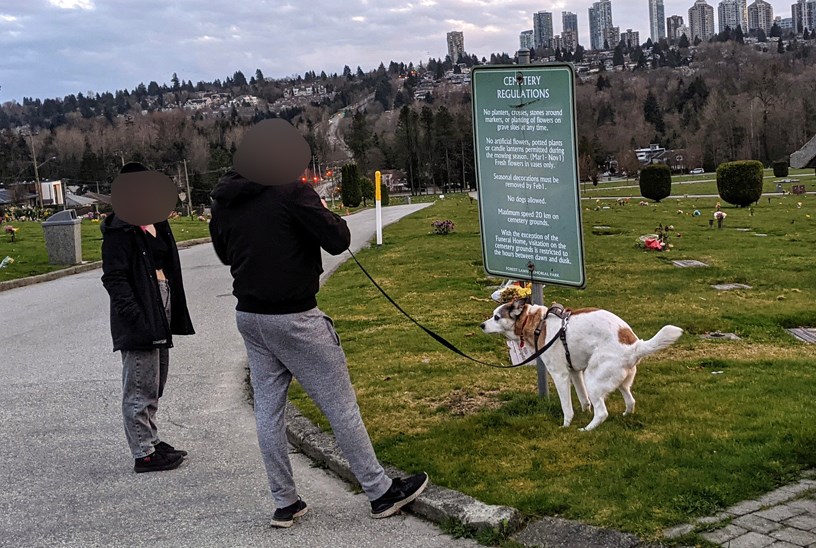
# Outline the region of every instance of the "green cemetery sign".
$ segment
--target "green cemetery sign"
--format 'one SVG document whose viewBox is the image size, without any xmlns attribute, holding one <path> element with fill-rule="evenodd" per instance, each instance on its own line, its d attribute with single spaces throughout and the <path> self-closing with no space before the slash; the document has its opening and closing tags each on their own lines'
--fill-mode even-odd
<svg viewBox="0 0 816 548">
<path fill-rule="evenodd" d="M 582 288 L 586 286 L 579 186 L 573 68 L 568 64 L 485 66 L 475 67 L 472 72 L 474 135 L 478 198 L 485 269 L 490 275 Z"/>
</svg>

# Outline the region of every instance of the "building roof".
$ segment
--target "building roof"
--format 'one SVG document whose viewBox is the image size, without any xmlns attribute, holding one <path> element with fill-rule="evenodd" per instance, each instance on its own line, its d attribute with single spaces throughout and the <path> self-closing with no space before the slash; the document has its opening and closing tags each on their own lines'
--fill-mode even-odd
<svg viewBox="0 0 816 548">
<path fill-rule="evenodd" d="M 99 202 L 86 194 L 81 196 L 69 192 L 66 195 L 67 205 L 70 207 L 78 207 L 76 208 L 90 206 L 95 204 Z"/>
<path fill-rule="evenodd" d="M 15 202 L 13 193 L 8 189 L 0 188 L 0 205 L 13 205 Z M 37 193 L 26 193 L 19 202 L 25 202 L 37 198 Z"/>
<path fill-rule="evenodd" d="M 816 136 L 815 136 L 799 150 L 790 155 L 790 166 L 797 169 L 808 168 L 816 168 Z"/>
</svg>

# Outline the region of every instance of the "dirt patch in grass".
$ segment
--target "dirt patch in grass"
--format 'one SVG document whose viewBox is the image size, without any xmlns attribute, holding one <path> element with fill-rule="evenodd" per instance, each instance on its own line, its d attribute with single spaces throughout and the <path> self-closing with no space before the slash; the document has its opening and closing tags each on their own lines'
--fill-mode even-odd
<svg viewBox="0 0 816 548">
<path fill-rule="evenodd" d="M 501 402 L 499 398 L 500 390 L 486 390 L 458 389 L 452 391 L 440 402 L 436 404 L 435 410 L 448 413 L 454 416 L 463 416 L 472 415 L 485 410 L 497 409 L 501 406 Z"/>
</svg>

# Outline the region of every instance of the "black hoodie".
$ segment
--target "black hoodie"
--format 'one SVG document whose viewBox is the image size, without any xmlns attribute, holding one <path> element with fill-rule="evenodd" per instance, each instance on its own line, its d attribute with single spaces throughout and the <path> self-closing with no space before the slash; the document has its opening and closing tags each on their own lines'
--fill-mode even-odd
<svg viewBox="0 0 816 548">
<path fill-rule="evenodd" d="M 194 333 L 185 297 L 178 251 L 168 221 L 155 224 L 157 236 L 164 239 L 170 250 L 168 264 L 164 271 L 170 286 L 171 304 L 171 325 L 168 325 L 159 291 L 155 268 L 145 234 L 140 228 L 122 221 L 114 214 L 109 214 L 100 226 L 103 235 L 102 252 L 103 271 L 102 282 L 110 296 L 110 313 L 113 350 L 148 350 L 161 347 L 173 347 L 172 334 L 187 335 Z"/>
<path fill-rule="evenodd" d="M 315 307 L 320 275 L 323 271 L 320 247 L 333 255 L 341 254 L 350 245 L 350 232 L 344 220 L 324 207 L 318 195 L 310 186 L 297 182 L 279 186 L 265 186 L 246 180 L 234 171 L 221 178 L 213 193 L 212 218 L 209 227 L 214 248 L 223 263 L 229 265 L 234 279 L 233 292 L 238 301 L 237 310 L 261 314 L 285 314 L 302 312 Z"/>
</svg>

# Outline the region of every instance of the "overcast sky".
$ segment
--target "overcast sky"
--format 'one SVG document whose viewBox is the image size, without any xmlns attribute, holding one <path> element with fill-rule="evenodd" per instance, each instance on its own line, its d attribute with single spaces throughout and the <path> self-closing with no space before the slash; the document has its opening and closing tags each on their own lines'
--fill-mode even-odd
<svg viewBox="0 0 816 548">
<path fill-rule="evenodd" d="M 183 80 L 221 80 L 241 69 L 248 79 L 259 67 L 266 76 L 281 77 L 312 70 L 340 73 L 345 65 L 367 71 L 391 60 L 413 62 L 446 56 L 446 31 L 463 30 L 466 50 L 480 58 L 494 52 L 513 52 L 519 47 L 518 34 L 531 27 L 533 11 L 554 11 L 554 32 L 561 32 L 561 10 L 578 13 L 581 44 L 588 45 L 588 9 L 592 1 L 509 0 L 288 0 L 0 0 L 0 103 L 30 97 L 61 97 L 70 93 L 133 88 L 141 82 L 168 82 L 174 71 Z M 640 30 L 641 42 L 649 37 L 648 0 L 612 0 L 613 22 L 622 29 Z M 687 22 L 691 0 L 664 0 L 666 16 L 678 14 Z M 776 15 L 789 16 L 791 0 L 775 1 Z M 716 9 L 716 0 L 708 1 Z"/>
</svg>

